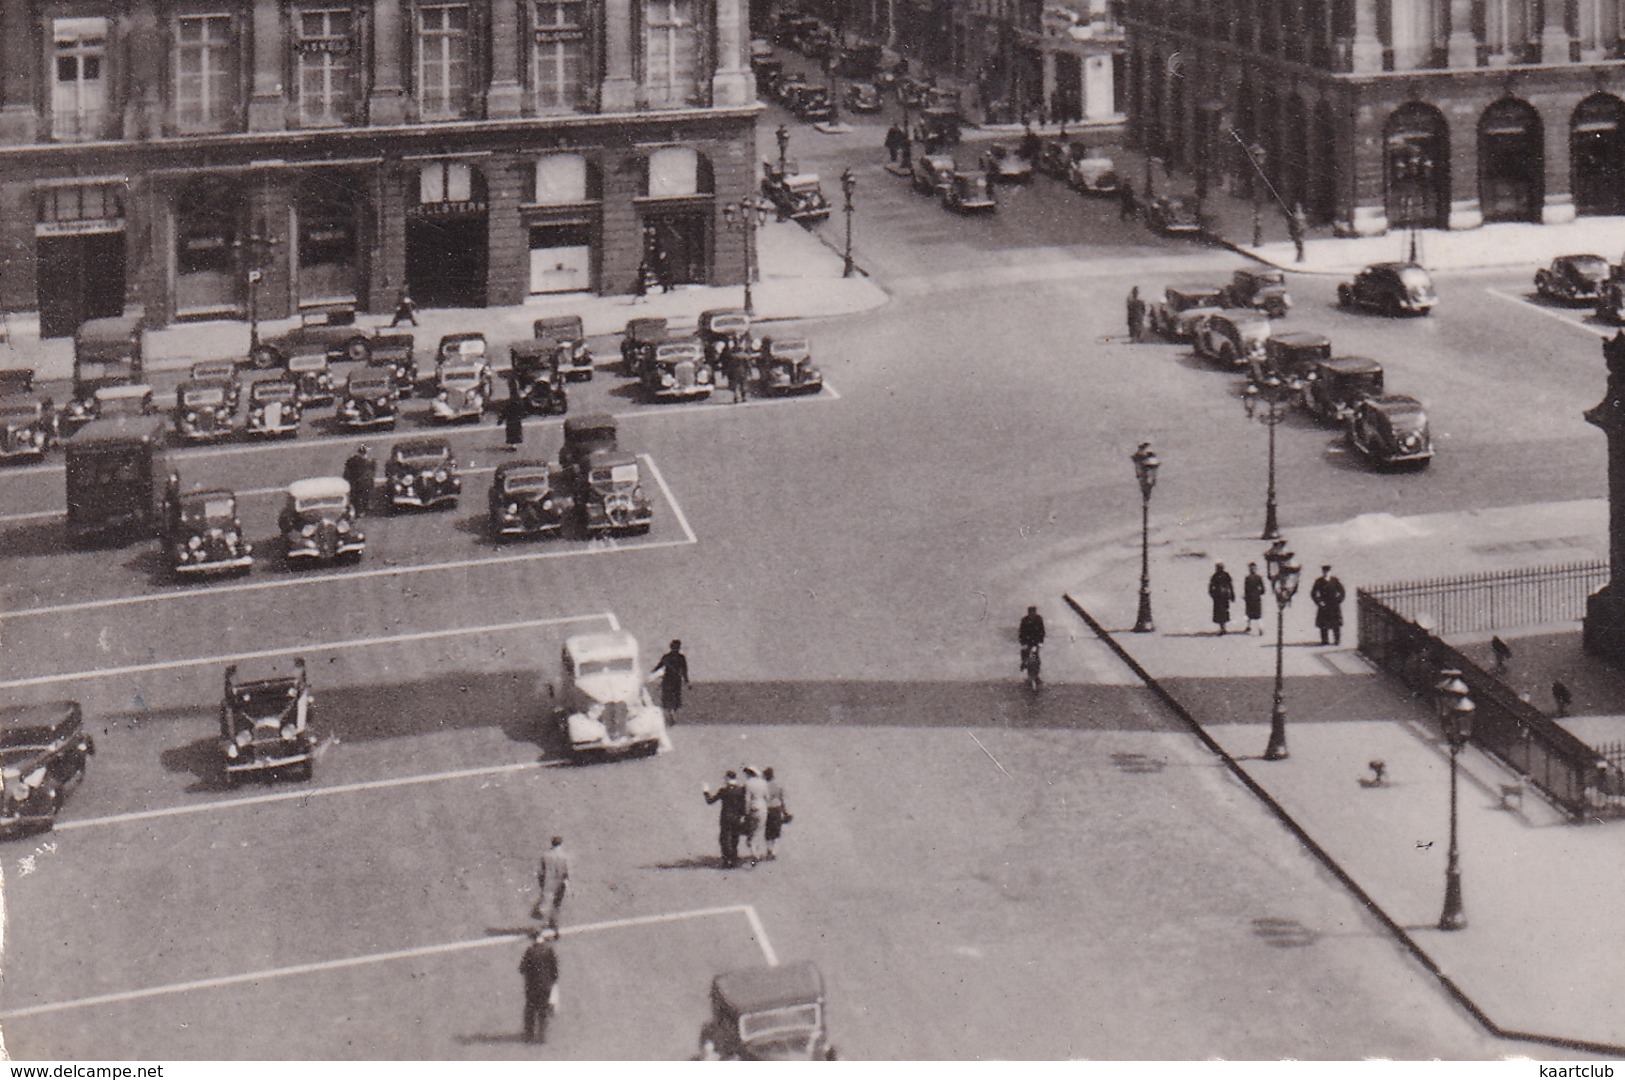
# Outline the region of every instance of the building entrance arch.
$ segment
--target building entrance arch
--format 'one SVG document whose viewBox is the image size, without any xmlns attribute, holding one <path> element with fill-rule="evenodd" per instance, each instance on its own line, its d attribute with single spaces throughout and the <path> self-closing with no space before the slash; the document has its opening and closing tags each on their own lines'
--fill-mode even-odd
<svg viewBox="0 0 1625 1080">
<path fill-rule="evenodd" d="M 1448 221 L 1449 193 L 1448 125 L 1436 107 L 1420 102 L 1412 102 L 1396 110 L 1385 125 L 1384 144 L 1385 209 L 1389 227 L 1444 228 Z"/>
<path fill-rule="evenodd" d="M 1538 114 L 1528 103 L 1512 98 L 1504 98 L 1488 107 L 1482 115 L 1478 127 L 1479 195 L 1484 222 L 1539 221 L 1544 198 L 1544 166 L 1543 127 Z"/>
<path fill-rule="evenodd" d="M 1582 101 L 1572 114 L 1570 127 L 1571 186 L 1577 214 L 1583 215 L 1617 215 L 1625 213 L 1625 184 L 1620 183 L 1625 174 L 1625 102 L 1609 94 L 1597 93 Z"/>
</svg>

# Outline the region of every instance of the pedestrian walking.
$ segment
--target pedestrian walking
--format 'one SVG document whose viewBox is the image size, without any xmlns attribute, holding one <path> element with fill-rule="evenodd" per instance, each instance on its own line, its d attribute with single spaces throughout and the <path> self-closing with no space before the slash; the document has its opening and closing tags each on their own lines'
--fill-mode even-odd
<svg viewBox="0 0 1625 1080">
<path fill-rule="evenodd" d="M 558 932 L 550 927 L 539 927 L 530 931 L 532 942 L 521 958 L 519 969 L 523 981 L 525 1000 L 523 1023 L 523 1036 L 526 1042 L 545 1043 L 549 1017 L 557 1010 L 559 965 L 554 943 Z"/>
<path fill-rule="evenodd" d="M 370 512 L 376 480 L 376 464 L 370 453 L 369 445 L 362 443 L 346 461 L 343 470 L 343 478 L 349 485 L 352 508 L 357 516 L 364 516 Z"/>
<path fill-rule="evenodd" d="M 523 420 L 527 410 L 526 404 L 519 387 L 517 375 L 510 373 L 508 380 L 508 393 L 502 413 L 505 448 L 508 452 L 516 452 L 524 440 Z"/>
<path fill-rule="evenodd" d="M 664 245 L 657 245 L 654 252 L 653 261 L 653 266 L 655 278 L 663 293 L 670 293 L 674 287 L 673 272 L 669 256 L 666 251 Z"/>
<path fill-rule="evenodd" d="M 1250 562 L 1243 586 L 1244 607 L 1247 623 L 1244 633 L 1253 633 L 1253 625 L 1255 621 L 1260 623 L 1258 633 L 1263 635 L 1263 600 L 1266 590 L 1265 580 L 1259 574 L 1256 562 Z"/>
<path fill-rule="evenodd" d="M 725 346 L 724 360 L 734 403 L 739 403 L 748 400 L 751 365 L 750 357 L 743 347 L 735 345 Z M 764 349 L 768 347 L 768 343 L 764 341 Z"/>
<path fill-rule="evenodd" d="M 746 842 L 746 850 L 750 865 L 754 867 L 765 852 L 765 831 L 769 799 L 769 787 L 759 768 L 747 765 L 743 767 L 744 777 L 742 783 L 745 795 L 745 814 L 741 832 Z"/>
<path fill-rule="evenodd" d="M 1218 632 L 1222 637 L 1227 631 L 1227 624 L 1230 618 L 1230 606 L 1235 598 L 1235 592 L 1232 576 L 1226 571 L 1223 562 L 1217 562 L 1208 583 L 1208 594 L 1212 602 L 1212 620 L 1219 628 Z"/>
<path fill-rule="evenodd" d="M 1119 183 L 1119 200 L 1120 220 L 1131 220 L 1136 216 L 1138 209 L 1135 192 L 1132 183 L 1127 177 L 1122 177 Z"/>
<path fill-rule="evenodd" d="M 537 873 L 540 895 L 531 913 L 532 917 L 543 921 L 546 926 L 557 929 L 561 907 L 567 890 L 570 874 L 570 859 L 561 836 L 554 835 L 549 848 L 541 857 Z"/>
<path fill-rule="evenodd" d="M 1289 235 L 1295 249 L 1295 261 L 1300 264 L 1305 262 L 1305 242 L 1308 223 L 1306 215 L 1301 203 L 1294 203 L 1293 207 L 1287 218 Z"/>
<path fill-rule="evenodd" d="M 390 327 L 393 328 L 398 326 L 403 322 L 409 321 L 414 327 L 418 326 L 418 321 L 415 314 L 417 306 L 410 295 L 408 288 L 404 286 L 399 290 Z"/>
<path fill-rule="evenodd" d="M 669 713 L 669 723 L 676 724 L 682 704 L 683 690 L 690 685 L 688 661 L 681 651 L 681 640 L 673 639 L 667 652 L 663 654 L 650 674 L 661 674 L 662 707 Z"/>
<path fill-rule="evenodd" d="M 1332 565 L 1323 565 L 1322 574 L 1311 586 L 1310 598 L 1316 607 L 1316 626 L 1319 631 L 1321 644 L 1340 645 L 1343 620 L 1342 605 L 1346 597 L 1346 591 L 1340 580 L 1332 574 Z"/>
<path fill-rule="evenodd" d="M 885 135 L 884 145 L 889 154 L 891 162 L 895 163 L 898 161 L 903 148 L 907 142 L 907 137 L 899 126 L 892 124 Z"/>
<path fill-rule="evenodd" d="M 722 862 L 725 868 L 735 867 L 738 863 L 738 842 L 746 814 L 747 802 L 745 790 L 734 770 L 727 770 L 724 785 L 714 793 L 708 786 L 701 789 L 708 805 L 719 803 L 719 844 Z"/>
<path fill-rule="evenodd" d="M 1142 340 L 1146 310 L 1146 305 L 1140 296 L 1138 285 L 1131 288 L 1126 303 L 1126 312 L 1128 331 L 1131 341 L 1138 343 Z"/>
<path fill-rule="evenodd" d="M 783 782 L 776 777 L 774 768 L 770 766 L 764 769 L 762 775 L 767 784 L 768 791 L 767 814 L 764 831 L 766 852 L 765 858 L 772 861 L 776 858 L 775 847 L 782 834 L 783 825 L 789 822 L 792 816 L 788 810 Z"/>
</svg>

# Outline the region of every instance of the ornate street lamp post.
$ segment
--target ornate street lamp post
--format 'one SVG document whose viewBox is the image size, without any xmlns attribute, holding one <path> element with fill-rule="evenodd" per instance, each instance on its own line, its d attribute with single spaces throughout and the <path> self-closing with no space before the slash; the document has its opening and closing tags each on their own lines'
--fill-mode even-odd
<svg viewBox="0 0 1625 1080">
<path fill-rule="evenodd" d="M 1133 632 L 1145 633 L 1154 631 L 1149 576 L 1149 539 L 1148 526 L 1149 502 L 1155 483 L 1160 463 L 1149 442 L 1142 442 L 1131 457 L 1142 496 L 1142 550 L 1138 612 Z"/>
<path fill-rule="evenodd" d="M 852 251 L 852 218 L 854 210 L 853 195 L 857 185 L 857 178 L 849 167 L 844 169 L 840 177 L 841 188 L 844 196 L 845 234 L 843 277 L 851 277 L 855 270 Z"/>
<path fill-rule="evenodd" d="M 1277 761 L 1288 757 L 1285 722 L 1283 665 L 1284 651 L 1284 614 L 1298 588 L 1301 570 L 1292 552 L 1286 549 L 1285 540 L 1277 540 L 1265 553 L 1266 573 L 1277 603 L 1277 631 L 1275 649 L 1275 669 L 1270 736 L 1264 755 L 1264 760 Z"/>
<path fill-rule="evenodd" d="M 775 131 L 775 137 L 778 149 L 778 167 L 781 175 L 785 172 L 787 161 L 787 154 L 790 137 L 790 133 L 785 125 L 780 124 Z"/>
<path fill-rule="evenodd" d="M 1249 382 L 1243 391 L 1243 401 L 1248 419 L 1256 419 L 1268 428 L 1268 453 L 1265 521 L 1261 539 L 1274 540 L 1280 537 L 1278 521 L 1276 477 L 1276 428 L 1286 417 L 1285 405 L 1290 395 L 1290 388 L 1276 376 L 1270 374 L 1261 384 Z M 1261 400 L 1265 407 L 1261 412 L 1259 408 Z"/>
<path fill-rule="evenodd" d="M 724 220 L 729 231 L 741 230 L 744 240 L 745 269 L 744 280 L 744 308 L 748 314 L 754 314 L 752 283 L 755 275 L 754 256 L 756 229 L 767 222 L 774 209 L 773 204 L 758 196 L 750 196 L 735 204 L 728 204 L 723 207 Z"/>
<path fill-rule="evenodd" d="M 1434 687 L 1441 725 L 1450 750 L 1450 804 L 1449 837 L 1444 903 L 1437 929 L 1449 931 L 1462 929 L 1468 926 L 1462 896 L 1458 841 L 1458 755 L 1472 737 L 1476 707 L 1469 694 L 1469 689 L 1458 670 L 1444 669 Z"/>
</svg>

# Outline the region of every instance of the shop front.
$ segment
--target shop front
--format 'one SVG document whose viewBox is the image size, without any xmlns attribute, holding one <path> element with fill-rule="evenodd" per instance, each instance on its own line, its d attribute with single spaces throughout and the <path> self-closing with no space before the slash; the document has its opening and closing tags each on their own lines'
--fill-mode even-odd
<svg viewBox="0 0 1625 1080">
<path fill-rule="evenodd" d="M 126 236 L 123 179 L 41 186 L 36 192 L 35 249 L 37 294 L 42 337 L 68 337 L 87 319 L 123 315 L 126 291 Z"/>
</svg>

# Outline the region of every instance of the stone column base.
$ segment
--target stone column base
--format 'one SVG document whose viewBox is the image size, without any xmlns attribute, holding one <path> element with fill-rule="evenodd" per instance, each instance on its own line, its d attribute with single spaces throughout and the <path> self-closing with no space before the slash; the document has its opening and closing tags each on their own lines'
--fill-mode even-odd
<svg viewBox="0 0 1625 1080">
<path fill-rule="evenodd" d="M 1483 225 L 1483 215 L 1477 199 L 1452 201 L 1447 226 L 1452 231 L 1478 228 Z"/>
<path fill-rule="evenodd" d="M 1548 194 L 1545 198 L 1545 204 L 1542 210 L 1542 224 L 1563 224 L 1572 222 L 1576 219 L 1577 213 L 1570 194 Z"/>
<path fill-rule="evenodd" d="M 1583 620 L 1583 646 L 1588 653 L 1616 666 L 1625 667 L 1625 595 L 1615 592 L 1611 584 L 1588 597 L 1586 613 Z"/>
<path fill-rule="evenodd" d="M 521 117 L 523 110 L 523 91 L 517 80 L 491 83 L 486 95 L 486 116 L 490 119 Z"/>
</svg>

